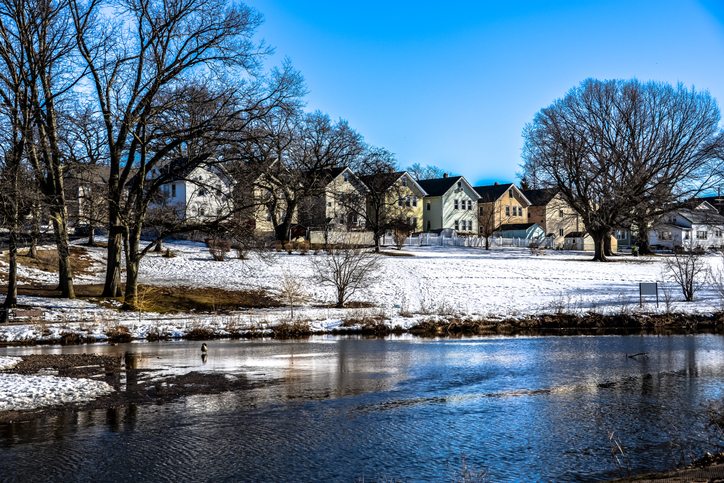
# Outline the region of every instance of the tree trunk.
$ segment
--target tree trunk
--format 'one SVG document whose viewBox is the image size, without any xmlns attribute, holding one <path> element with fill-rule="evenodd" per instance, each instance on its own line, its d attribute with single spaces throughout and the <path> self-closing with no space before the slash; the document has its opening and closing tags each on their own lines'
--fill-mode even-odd
<svg viewBox="0 0 724 483">
<path fill-rule="evenodd" d="M 17 211 L 11 223 L 10 223 L 8 236 L 9 244 L 9 264 L 8 283 L 7 296 L 2 306 L 6 308 L 14 308 L 17 304 L 17 222 Z"/>
<path fill-rule="evenodd" d="M 61 297 L 71 299 L 75 298 L 72 276 L 72 269 L 70 257 L 69 240 L 67 229 L 67 213 L 65 205 L 53 203 L 51 206 L 51 217 L 54 229 L 59 260 L 59 283 L 58 288 L 61 292 Z"/>
<path fill-rule="evenodd" d="M 612 233 L 608 232 L 603 236 L 604 248 L 604 253 L 606 257 L 611 257 L 615 256 L 615 254 L 612 250 L 611 234 Z"/>
<path fill-rule="evenodd" d="M 344 308 L 344 303 L 345 289 L 341 288 L 338 288 L 337 299 L 337 303 L 335 307 L 338 308 Z"/>
<path fill-rule="evenodd" d="M 162 239 L 158 239 L 160 240 L 157 240 L 155 245 L 154 252 L 162 252 Z"/>
<path fill-rule="evenodd" d="M 34 203 L 32 207 L 32 216 L 31 239 L 28 255 L 30 258 L 37 259 L 37 251 L 38 243 L 40 236 L 40 207 L 38 203 Z"/>
<path fill-rule="evenodd" d="M 126 280 L 123 305 L 123 310 L 138 310 L 138 277 L 140 262 L 142 257 L 139 252 L 140 238 L 140 229 L 138 230 L 132 230 L 127 237 L 126 252 Z"/>
<path fill-rule="evenodd" d="M 107 263 L 106 278 L 102 297 L 119 297 L 122 295 L 121 288 L 121 267 L 123 244 L 124 227 L 119 225 L 117 217 L 110 221 L 107 251 Z"/>
<path fill-rule="evenodd" d="M 92 222 L 90 225 L 90 231 L 88 241 L 88 246 L 95 246 L 95 242 L 94 233 L 95 228 Z"/>
<path fill-rule="evenodd" d="M 589 230 L 589 233 L 592 238 L 594 242 L 594 256 L 593 261 L 601 261 L 603 262 L 608 261 L 605 253 L 604 238 L 607 231 L 595 231 Z"/>
</svg>

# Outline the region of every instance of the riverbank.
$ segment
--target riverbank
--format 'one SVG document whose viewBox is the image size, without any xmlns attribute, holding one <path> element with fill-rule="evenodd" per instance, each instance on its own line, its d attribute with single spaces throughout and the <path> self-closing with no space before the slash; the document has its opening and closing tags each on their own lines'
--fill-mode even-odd
<svg viewBox="0 0 724 483">
<path fill-rule="evenodd" d="M 382 336 L 407 333 L 424 337 L 451 337 L 485 335 L 600 335 L 612 333 L 651 333 L 665 335 L 680 333 L 724 333 L 724 311 L 708 315 L 679 313 L 661 314 L 644 313 L 607 315 L 595 313 L 579 314 L 545 314 L 520 318 L 488 319 L 466 318 L 455 315 L 431 315 L 409 318 L 402 324 L 379 313 L 360 312 L 352 310 L 345 319 L 327 319 L 323 322 L 297 319 L 291 322 L 283 321 L 276 324 L 254 324 L 241 320 L 243 316 L 206 316 L 202 322 L 198 319 L 156 319 L 103 322 L 37 322 L 30 324 L 17 323 L 0 326 L 0 346 L 23 346 L 49 344 L 69 345 L 100 342 L 116 343 L 137 340 L 149 341 L 183 339 L 192 340 L 206 340 L 230 338 L 304 338 L 313 335 L 337 335 L 352 334 L 370 336 Z"/>
</svg>

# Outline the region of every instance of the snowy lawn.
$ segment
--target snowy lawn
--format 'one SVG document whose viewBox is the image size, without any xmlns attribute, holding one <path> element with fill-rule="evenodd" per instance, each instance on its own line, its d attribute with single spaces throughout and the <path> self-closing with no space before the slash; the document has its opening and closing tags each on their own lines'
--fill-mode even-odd
<svg viewBox="0 0 724 483">
<path fill-rule="evenodd" d="M 559 311 L 575 313 L 595 312 L 607 314 L 638 311 L 661 312 L 667 310 L 664 291 L 670 295 L 669 311 L 708 314 L 722 310 L 722 300 L 711 284 L 706 284 L 691 303 L 684 302 L 680 290 L 668 277 L 665 270 L 665 256 L 647 257 L 618 256 L 610 263 L 591 263 L 592 253 L 547 250 L 544 255 L 536 256 L 526 249 L 502 248 L 491 250 L 462 247 L 414 247 L 403 250 L 407 257 L 384 256 L 378 279 L 351 299 L 373 303 L 376 309 L 333 309 L 335 294 L 333 288 L 316 286 L 309 279 L 312 273 L 311 258 L 327 255 L 272 253 L 268 264 L 259 260 L 243 261 L 231 258 L 223 262 L 213 261 L 204 244 L 187 242 L 165 243 L 177 255 L 173 259 L 152 252 L 142 260 L 139 281 L 148 285 L 222 288 L 227 290 L 265 289 L 274 294 L 278 293 L 284 273 L 292 273 L 305 288 L 310 298 L 304 306 L 295 310 L 295 317 L 309 322 L 312 330 L 329 330 L 340 325 L 343 320 L 385 315 L 387 325 L 408 328 L 425 319 L 452 314 L 481 318 L 521 317 Z M 0 340 L 57 339 L 63 332 L 74 331 L 103 340 L 110 324 L 121 323 L 129 327 L 132 337 L 144 338 L 152 331 L 173 337 L 182 336 L 193 328 L 209 327 L 221 335 L 239 327 L 253 327 L 263 330 L 289 319 L 288 308 L 247 310 L 228 316 L 189 313 L 172 315 L 146 314 L 123 313 L 79 300 L 21 297 L 18 303 L 44 308 L 47 321 L 66 322 L 60 324 L 8 326 L 0 328 Z M 648 297 L 643 307 L 639 307 L 638 283 L 663 281 L 658 309 L 654 297 Z M 104 279 L 103 248 L 89 249 L 91 257 L 99 261 L 95 275 L 84 277 L 82 283 L 102 283 Z M 715 269 L 722 269 L 722 257 L 711 253 L 705 260 Z M 34 278 L 33 270 L 21 267 L 20 276 Z"/>
</svg>

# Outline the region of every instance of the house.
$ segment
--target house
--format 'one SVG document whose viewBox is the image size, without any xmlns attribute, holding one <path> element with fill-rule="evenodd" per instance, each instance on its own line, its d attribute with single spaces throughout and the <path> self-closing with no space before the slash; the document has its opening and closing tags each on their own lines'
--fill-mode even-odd
<svg viewBox="0 0 724 483">
<path fill-rule="evenodd" d="M 149 210 L 168 210 L 176 219 L 193 222 L 206 222 L 228 214 L 231 212 L 230 185 L 225 175 L 209 164 L 211 154 L 205 154 L 190 162 L 187 157 L 175 158 L 152 169 L 148 174 L 149 179 L 162 178 L 161 192 L 164 196 L 160 200 L 149 205 Z"/>
<path fill-rule="evenodd" d="M 284 192 L 280 187 L 284 185 L 278 178 L 289 174 L 277 158 L 269 166 L 265 171 L 257 177 L 251 188 L 252 194 L 252 200 L 247 201 L 249 205 L 254 207 L 250 209 L 255 228 L 258 232 L 267 233 L 275 232 L 274 223 L 274 218 L 279 225 L 286 217 L 288 207 Z M 292 223 L 297 223 L 297 212 L 292 213 Z"/>
<path fill-rule="evenodd" d="M 94 227 L 107 225 L 108 216 L 107 209 L 107 202 L 108 182 L 110 175 L 110 166 L 73 164 L 64 170 L 64 188 L 69 220 L 74 226 L 89 225 Z"/>
<path fill-rule="evenodd" d="M 484 236 L 490 236 L 496 233 L 500 233 L 500 226 L 505 225 L 528 223 L 527 208 L 531 203 L 525 196 L 513 183 L 507 183 L 501 184 L 497 182 L 492 185 L 474 187 L 479 196 L 477 212 L 479 233 Z"/>
<path fill-rule="evenodd" d="M 595 251 L 595 244 L 593 238 L 587 233 L 583 231 L 569 232 L 564 236 L 563 247 L 564 250 L 582 251 Z M 615 252 L 618 248 L 616 237 L 611 236 L 611 250 Z"/>
<path fill-rule="evenodd" d="M 363 229 L 365 225 L 364 219 L 357 215 L 366 209 L 366 195 L 367 187 L 355 173 L 348 167 L 335 167 L 321 170 L 314 173 L 314 183 L 319 184 L 322 195 L 309 198 L 303 201 L 299 209 L 299 222 L 306 226 L 344 228 L 349 230 Z"/>
<path fill-rule="evenodd" d="M 453 229 L 460 234 L 467 235 L 476 234 L 478 230 L 477 203 L 480 197 L 470 183 L 462 176 L 449 177 L 446 172 L 441 178 L 419 181 L 419 185 L 428 194 L 424 197 L 423 218 L 423 230 L 427 231 L 439 229 Z"/>
<path fill-rule="evenodd" d="M 546 189 L 524 190 L 523 194 L 529 201 L 527 220 L 529 222 L 536 223 L 542 227 L 546 235 L 554 238 L 554 247 L 564 247 L 564 237 L 571 233 L 581 233 L 584 228 L 578 214 L 570 206 L 557 188 Z"/>
<path fill-rule="evenodd" d="M 504 238 L 521 238 L 531 240 L 542 240 L 545 236 L 545 232 L 541 226 L 536 223 L 516 223 L 512 224 L 504 224 L 499 226 L 495 233 L 496 236 L 500 236 Z"/>
<path fill-rule="evenodd" d="M 412 177 L 407 171 L 381 173 L 360 177 L 361 181 L 371 190 L 384 195 L 377 203 L 382 213 L 379 219 L 384 221 L 386 225 L 396 222 L 403 222 L 412 227 L 413 232 L 423 231 L 423 202 L 428 193 Z M 370 195 L 366 206 L 368 220 L 375 219 L 375 203 Z"/>
<path fill-rule="evenodd" d="M 716 207 L 707 201 L 696 200 L 690 206 L 677 209 L 663 216 L 653 227 L 649 234 L 649 245 L 670 249 L 679 248 L 700 248 L 704 249 L 724 247 L 724 216 L 720 215 Z"/>
</svg>

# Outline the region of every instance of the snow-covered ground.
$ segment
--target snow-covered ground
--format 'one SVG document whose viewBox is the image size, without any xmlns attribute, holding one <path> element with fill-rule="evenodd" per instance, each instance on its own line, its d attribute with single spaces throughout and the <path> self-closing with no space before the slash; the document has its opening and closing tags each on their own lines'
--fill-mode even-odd
<svg viewBox="0 0 724 483">
<path fill-rule="evenodd" d="M 114 391 L 107 383 L 85 379 L 76 379 L 64 377 L 48 376 L 34 376 L 10 374 L 0 374 L 0 412 L 10 410 L 21 410 L 34 409 L 40 407 L 89 401 Z"/>
<path fill-rule="evenodd" d="M 313 330 L 329 330 L 341 324 L 343 320 L 384 314 L 389 325 L 409 328 L 422 320 L 439 315 L 452 314 L 481 318 L 519 317 L 556 311 L 613 313 L 638 311 L 655 312 L 669 311 L 706 314 L 721 310 L 723 302 L 710 283 L 697 293 L 695 302 L 684 302 L 679 288 L 669 279 L 665 269 L 665 256 L 647 257 L 618 256 L 610 263 L 591 263 L 592 253 L 548 250 L 538 257 L 526 249 L 502 248 L 491 250 L 463 247 L 411 247 L 402 251 L 413 256 L 382 256 L 382 268 L 376 281 L 354 296 L 352 300 L 371 302 L 375 309 L 334 309 L 335 292 L 331 287 L 320 287 L 310 281 L 312 258 L 327 255 L 272 253 L 267 261 L 230 259 L 224 262 L 213 261 L 202 243 L 181 242 L 166 244 L 177 256 L 168 259 L 152 252 L 142 260 L 140 283 L 167 286 L 212 287 L 227 289 L 264 289 L 278 293 L 284 273 L 293 274 L 306 289 L 310 298 L 306 305 L 295 310 L 295 318 L 309 320 Z M 58 338 L 61 333 L 73 330 L 102 339 L 110 324 L 121 323 L 129 327 L 133 336 L 144 337 L 152 330 L 178 337 L 194 327 L 208 326 L 222 334 L 230 328 L 254 326 L 262 330 L 290 318 L 288 308 L 246 311 L 228 316 L 192 314 L 163 315 L 124 313 L 94 305 L 85 301 L 20 297 L 19 303 L 43 308 L 47 313 L 46 319 L 60 324 L 0 327 L 0 340 L 18 340 L 34 338 Z M 105 249 L 88 250 L 98 262 L 96 275 L 75 279 L 81 283 L 103 283 Z M 646 297 L 643 307 L 639 307 L 639 282 L 660 282 L 659 307 L 655 303 L 655 297 Z M 53 283 L 55 275 L 21 267 L 20 276 Z M 722 257 L 713 253 L 705 258 L 715 271 L 722 268 Z"/>
</svg>

